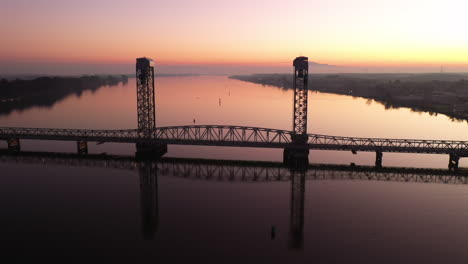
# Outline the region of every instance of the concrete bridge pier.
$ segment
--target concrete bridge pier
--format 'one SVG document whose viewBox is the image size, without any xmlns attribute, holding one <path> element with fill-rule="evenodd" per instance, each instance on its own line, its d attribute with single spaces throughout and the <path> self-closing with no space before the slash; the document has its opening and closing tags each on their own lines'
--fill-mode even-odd
<svg viewBox="0 0 468 264">
<path fill-rule="evenodd" d="M 459 164 L 459 160 L 460 156 L 454 153 L 450 153 L 449 156 L 449 162 L 448 166 L 449 170 L 458 170 Z"/>
<path fill-rule="evenodd" d="M 307 140 L 308 138 L 306 134 L 295 134 L 291 136 L 292 143 L 284 149 L 283 156 L 283 163 L 288 166 L 293 170 L 300 171 L 306 169 L 309 164 L 309 149 L 307 145 Z"/>
<path fill-rule="evenodd" d="M 283 154 L 283 164 L 289 167 L 294 170 L 301 170 L 306 169 L 309 164 L 309 150 L 307 147 L 301 146 L 289 146 L 284 149 Z"/>
<path fill-rule="evenodd" d="M 87 155 L 88 153 L 88 146 L 86 141 L 77 141 L 77 153 L 80 155 Z"/>
<path fill-rule="evenodd" d="M 382 167 L 383 153 L 382 151 L 376 151 L 376 158 L 375 165 L 377 168 L 381 168 Z"/>
<path fill-rule="evenodd" d="M 167 153 L 167 144 L 155 143 L 137 143 L 136 146 L 136 150 L 137 150 L 135 154 L 136 158 L 142 160 L 152 160 L 157 159 L 161 157 L 165 154 Z"/>
<path fill-rule="evenodd" d="M 20 152 L 20 142 L 19 138 L 11 138 L 7 140 L 8 148 L 9 151 L 14 152 Z"/>
</svg>

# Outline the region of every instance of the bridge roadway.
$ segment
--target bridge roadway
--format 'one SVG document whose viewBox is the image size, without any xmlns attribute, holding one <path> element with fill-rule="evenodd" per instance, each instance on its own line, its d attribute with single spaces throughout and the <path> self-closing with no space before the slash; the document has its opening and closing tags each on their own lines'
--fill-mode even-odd
<svg viewBox="0 0 468 264">
<path fill-rule="evenodd" d="M 116 156 L 96 154 L 91 154 L 84 156 L 76 154 L 45 152 L 24 152 L 13 154 L 7 151 L 0 151 L 0 163 L 17 163 L 30 164 L 53 165 L 72 167 L 107 168 L 123 170 L 139 170 L 145 166 L 151 166 L 156 175 L 176 177 L 187 179 L 222 182 L 236 182 L 255 183 L 285 181 L 290 181 L 294 172 L 282 163 L 272 162 L 219 160 L 178 158 L 164 158 L 154 161 L 139 161 L 130 156 Z M 462 170 L 455 172 L 447 170 L 437 169 L 403 168 L 377 168 L 366 166 L 355 166 L 320 164 L 310 164 L 304 174 L 306 180 L 349 180 L 407 182 L 453 184 L 468 184 L 468 171 Z"/>
<path fill-rule="evenodd" d="M 151 138 L 146 138 L 140 135 L 137 129 L 117 130 L 60 129 L 46 128 L 24 128 L 6 127 L 0 128 L 0 139 L 6 140 L 15 139 L 56 140 L 67 141 L 100 142 L 143 143 L 155 143 L 183 145 L 229 146 L 240 147 L 275 148 L 284 148 L 291 145 L 291 137 L 292 131 L 254 127 L 211 125 L 201 125 L 199 126 L 174 126 L 157 128 Z M 308 134 L 307 146 L 309 149 L 326 150 L 386 152 L 442 154 L 451 154 L 461 157 L 468 156 L 468 141 L 436 140 L 371 138 L 348 137 Z"/>
</svg>

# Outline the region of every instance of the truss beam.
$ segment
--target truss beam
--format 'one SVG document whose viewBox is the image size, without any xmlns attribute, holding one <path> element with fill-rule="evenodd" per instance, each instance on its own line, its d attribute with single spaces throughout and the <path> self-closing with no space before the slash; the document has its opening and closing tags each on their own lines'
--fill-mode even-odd
<svg viewBox="0 0 468 264">
<path fill-rule="evenodd" d="M 154 130 L 154 138 L 141 138 L 137 129 L 121 130 L 102 130 L 68 129 L 28 128 L 0 127 L 0 139 L 8 141 L 12 139 L 60 140 L 69 141 L 104 142 L 169 144 L 188 145 L 224 146 L 245 147 L 276 148 L 285 148 L 291 145 L 291 139 L 292 131 L 253 127 L 213 125 L 209 126 L 185 126 L 159 127 Z M 434 140 L 402 139 L 370 138 L 344 137 L 313 134 L 307 134 L 307 144 L 303 147 L 307 149 L 377 152 L 423 153 L 430 154 L 453 154 L 460 158 L 468 156 L 468 141 Z"/>
</svg>

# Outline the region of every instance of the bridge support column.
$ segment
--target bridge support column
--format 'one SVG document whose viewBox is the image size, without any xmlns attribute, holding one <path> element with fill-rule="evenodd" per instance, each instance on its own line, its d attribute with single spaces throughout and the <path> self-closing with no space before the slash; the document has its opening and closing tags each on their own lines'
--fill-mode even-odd
<svg viewBox="0 0 468 264">
<path fill-rule="evenodd" d="M 12 138 L 7 140 L 8 148 L 9 151 L 14 152 L 19 152 L 20 150 L 20 142 L 19 138 Z"/>
<path fill-rule="evenodd" d="M 289 146 L 284 149 L 283 154 L 283 163 L 292 169 L 297 170 L 307 169 L 307 168 L 309 164 L 309 160 L 308 156 L 309 154 L 309 150 L 307 147 L 297 146 Z"/>
<path fill-rule="evenodd" d="M 309 162 L 308 156 L 309 154 L 309 149 L 307 145 L 308 136 L 305 134 L 293 134 L 291 136 L 292 144 L 284 149 L 283 156 L 283 163 L 289 167 L 294 170 L 303 170 L 308 168 Z"/>
<path fill-rule="evenodd" d="M 87 155 L 88 153 L 88 149 L 87 142 L 85 141 L 77 141 L 77 153 L 80 155 Z"/>
<path fill-rule="evenodd" d="M 375 165 L 377 168 L 381 168 L 382 167 L 383 153 L 380 151 L 376 151 L 376 158 Z"/>
<path fill-rule="evenodd" d="M 137 143 L 136 146 L 137 151 L 136 151 L 135 155 L 137 159 L 142 160 L 150 160 L 157 159 L 161 157 L 166 153 L 167 153 L 167 144 L 153 143 Z"/>
<path fill-rule="evenodd" d="M 458 155 L 454 153 L 450 153 L 449 156 L 449 162 L 448 166 L 449 170 L 458 170 L 459 164 L 459 155 Z"/>
</svg>

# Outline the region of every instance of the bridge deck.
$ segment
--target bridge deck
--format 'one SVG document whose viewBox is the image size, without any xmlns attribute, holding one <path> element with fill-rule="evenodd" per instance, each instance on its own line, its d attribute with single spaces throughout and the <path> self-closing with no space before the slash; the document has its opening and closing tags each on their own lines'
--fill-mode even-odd
<svg viewBox="0 0 468 264">
<path fill-rule="evenodd" d="M 227 146 L 244 147 L 273 148 L 285 148 L 291 144 L 291 131 L 275 129 L 253 127 L 235 126 L 208 125 L 204 126 L 177 126 L 156 128 L 151 138 L 141 137 L 137 129 L 117 130 L 58 129 L 44 128 L 20 128 L 8 127 L 0 128 L 0 138 L 5 140 L 13 138 L 24 139 L 50 140 L 130 143 L 159 143 L 183 145 Z M 307 148 L 312 149 L 329 150 L 399 152 L 407 153 L 456 154 L 460 156 L 468 156 L 468 141 L 434 140 L 404 139 L 366 138 L 333 136 L 313 134 L 308 134 L 308 141 Z"/>
</svg>

